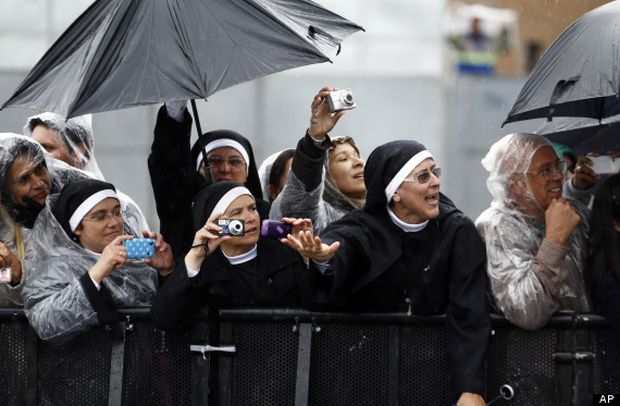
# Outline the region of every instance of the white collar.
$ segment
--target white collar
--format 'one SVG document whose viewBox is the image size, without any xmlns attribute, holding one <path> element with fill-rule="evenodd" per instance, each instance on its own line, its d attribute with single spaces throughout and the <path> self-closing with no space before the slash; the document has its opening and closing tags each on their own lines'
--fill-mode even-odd
<svg viewBox="0 0 620 406">
<path fill-rule="evenodd" d="M 388 207 L 387 208 L 388 213 L 393 223 L 406 232 L 420 232 L 428 225 L 429 221 L 428 219 L 421 223 L 417 224 L 413 224 L 407 223 L 398 218 L 394 212 Z"/>
<path fill-rule="evenodd" d="M 223 250 L 222 249 L 222 254 L 224 255 L 231 265 L 237 265 L 242 264 L 249 261 L 253 259 L 257 256 L 257 245 L 255 244 L 252 249 L 247 252 L 244 253 L 236 256 L 229 256 L 225 254 Z"/>
</svg>

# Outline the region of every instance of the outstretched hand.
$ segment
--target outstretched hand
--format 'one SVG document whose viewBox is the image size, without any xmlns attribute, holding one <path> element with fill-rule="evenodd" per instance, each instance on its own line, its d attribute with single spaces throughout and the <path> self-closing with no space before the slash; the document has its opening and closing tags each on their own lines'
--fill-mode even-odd
<svg viewBox="0 0 620 406">
<path fill-rule="evenodd" d="M 310 125 L 308 132 L 311 137 L 318 140 L 322 140 L 334 127 L 340 118 L 345 114 L 344 110 L 333 113 L 330 112 L 329 107 L 325 102 L 325 97 L 329 95 L 330 92 L 338 90 L 337 88 L 323 87 L 314 97 L 311 106 L 311 112 Z"/>
<path fill-rule="evenodd" d="M 300 231 L 296 236 L 289 234 L 286 238 L 282 238 L 281 242 L 297 251 L 305 258 L 310 259 L 316 262 L 327 262 L 333 257 L 340 246 L 340 242 L 335 242 L 330 245 L 324 244 L 318 236 L 313 236 L 311 231 Z"/>
</svg>

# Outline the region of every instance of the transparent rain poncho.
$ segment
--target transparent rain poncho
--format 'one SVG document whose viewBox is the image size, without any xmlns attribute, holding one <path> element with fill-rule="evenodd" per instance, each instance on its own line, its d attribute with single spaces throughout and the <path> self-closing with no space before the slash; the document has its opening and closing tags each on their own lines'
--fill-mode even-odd
<svg viewBox="0 0 620 406">
<path fill-rule="evenodd" d="M 24 309 L 30 323 L 42 340 L 57 342 L 64 342 L 98 324 L 97 314 L 88 299 L 80 280 L 96 263 L 100 256 L 87 250 L 68 236 L 54 216 L 49 208 L 60 195 L 51 195 L 46 206 L 38 216 L 32 233 L 38 237 L 31 242 L 35 254 L 25 262 L 28 269 L 23 287 Z M 110 294 L 116 308 L 149 306 L 158 286 L 158 271 L 141 262 L 132 262 L 112 271 L 102 282 Z M 138 236 L 140 230 L 132 228 L 129 224 L 136 224 L 138 219 L 132 219 L 136 212 L 126 210 L 124 233 Z M 125 203 L 121 201 L 122 209 L 126 209 Z"/>
<path fill-rule="evenodd" d="M 54 130 L 62 145 L 67 151 L 65 163 L 68 165 L 88 173 L 90 176 L 100 180 L 105 180 L 103 175 L 98 166 L 94 150 L 95 144 L 94 135 L 92 127 L 92 114 L 72 118 L 68 120 L 57 114 L 49 112 L 45 112 L 28 118 L 26 124 L 23 128 L 24 135 L 32 136 L 33 131 L 38 125 L 42 125 L 50 130 Z M 118 189 L 117 194 L 126 201 L 131 208 L 136 210 L 140 213 L 135 219 L 141 221 L 139 229 L 147 230 L 148 226 L 144 216 L 139 207 L 133 200 L 133 199 Z"/>
<path fill-rule="evenodd" d="M 533 329 L 542 327 L 556 310 L 565 309 L 581 312 L 590 310 L 585 292 L 582 273 L 586 258 L 588 230 L 587 209 L 582 203 L 568 196 L 564 195 L 581 218 L 580 223 L 570 236 L 565 248 L 543 240 L 545 233 L 545 211 L 536 200 L 526 173 L 534 155 L 540 148 L 553 146 L 544 138 L 533 134 L 509 134 L 493 145 L 481 163 L 489 173 L 487 186 L 493 198 L 492 205 L 477 218 L 476 225 L 486 244 L 487 252 L 487 270 L 495 302 L 508 320 L 523 328 Z"/>
<path fill-rule="evenodd" d="M 65 154 L 67 164 L 90 173 L 97 179 L 103 180 L 103 176 L 98 166 L 94 153 L 94 139 L 92 125 L 92 114 L 72 118 L 68 120 L 57 114 L 49 112 L 45 112 L 28 118 L 23 130 L 24 135 L 31 136 L 35 128 L 40 125 L 55 132 L 61 147 L 65 149 Z"/>
<path fill-rule="evenodd" d="M 32 226 L 43 207 L 31 201 L 27 206 L 17 204 L 11 196 L 10 173 L 13 164 L 18 157 L 24 157 L 20 160 L 23 164 L 20 173 L 13 173 L 13 178 L 17 178 L 43 164 L 49 180 L 48 193 L 58 193 L 68 182 L 93 176 L 89 173 L 79 170 L 49 156 L 39 144 L 31 138 L 11 133 L 0 133 L 0 202 L 1 208 L 0 215 L 0 239 L 12 253 L 18 256 L 22 264 L 22 283 L 15 286 L 7 284 L 0 284 L 0 307 L 15 306 L 22 306 L 21 290 L 23 283 L 23 277 L 27 272 L 27 266 L 23 263 L 25 259 L 31 258 L 32 248 L 31 244 Z M 141 230 L 148 230 L 147 223 L 138 206 L 130 199 L 119 193 L 122 200 L 126 201 L 129 222 L 132 229 Z"/>
</svg>

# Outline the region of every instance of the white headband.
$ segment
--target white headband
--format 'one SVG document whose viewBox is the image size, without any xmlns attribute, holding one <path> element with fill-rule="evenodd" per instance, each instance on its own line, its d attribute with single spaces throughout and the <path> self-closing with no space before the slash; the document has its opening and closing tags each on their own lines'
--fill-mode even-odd
<svg viewBox="0 0 620 406">
<path fill-rule="evenodd" d="M 211 218 L 214 214 L 218 214 L 223 213 L 234 200 L 240 196 L 244 195 L 248 195 L 253 196 L 247 188 L 242 186 L 238 186 L 230 190 L 225 194 L 220 199 L 208 217 Z"/>
<path fill-rule="evenodd" d="M 232 148 L 236 150 L 241 154 L 244 159 L 247 167 L 250 163 L 249 155 L 245 148 L 237 141 L 225 138 L 221 138 L 210 142 L 204 147 L 204 154 L 208 154 L 212 150 L 223 147 L 228 147 Z M 196 170 L 199 170 L 201 164 L 203 160 L 203 153 L 199 153 L 198 157 L 196 161 Z"/>
<path fill-rule="evenodd" d="M 110 189 L 105 189 L 99 191 L 92 195 L 79 205 L 69 220 L 69 224 L 72 232 L 76 229 L 86 214 L 95 206 L 100 202 L 107 198 L 116 198 L 118 201 L 118 197 L 114 190 Z"/>
<path fill-rule="evenodd" d="M 427 150 L 422 150 L 413 156 L 398 172 L 393 178 L 390 182 L 385 189 L 385 193 L 388 203 L 389 203 L 398 188 L 409 174 L 410 174 L 412 170 L 424 160 L 428 158 L 433 158 L 432 154 Z"/>
</svg>

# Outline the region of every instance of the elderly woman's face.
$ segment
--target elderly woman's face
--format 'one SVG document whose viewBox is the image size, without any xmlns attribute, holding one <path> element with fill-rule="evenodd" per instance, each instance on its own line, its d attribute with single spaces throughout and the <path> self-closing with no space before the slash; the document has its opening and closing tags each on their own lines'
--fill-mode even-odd
<svg viewBox="0 0 620 406">
<path fill-rule="evenodd" d="M 434 174 L 436 166 L 433 158 L 427 158 L 418 165 L 412 171 L 396 191 L 396 195 L 393 199 L 394 203 L 394 211 L 399 217 L 408 223 L 413 224 L 418 224 L 430 219 L 436 218 L 439 214 L 439 206 L 440 178 Z"/>
<path fill-rule="evenodd" d="M 97 253 L 101 253 L 110 242 L 123 233 L 123 225 L 124 225 L 120 203 L 116 198 L 108 197 L 100 202 L 85 215 L 78 227 L 74 232 L 83 247 Z"/>
<path fill-rule="evenodd" d="M 244 247 L 251 248 L 259 240 L 260 224 L 260 219 L 254 198 L 248 195 L 243 195 L 238 197 L 231 203 L 223 214 L 222 218 L 229 219 L 240 219 L 245 221 L 245 235 L 239 237 L 235 236 L 221 244 L 225 252 L 230 252 L 226 248 L 233 248 L 237 250 Z"/>
<path fill-rule="evenodd" d="M 14 203 L 23 206 L 29 206 L 28 201 L 31 200 L 41 205 L 45 205 L 45 201 L 51 190 L 51 181 L 44 161 L 36 163 L 28 154 L 18 156 L 13 163 L 9 166 L 8 177 L 9 193 Z"/>
</svg>

